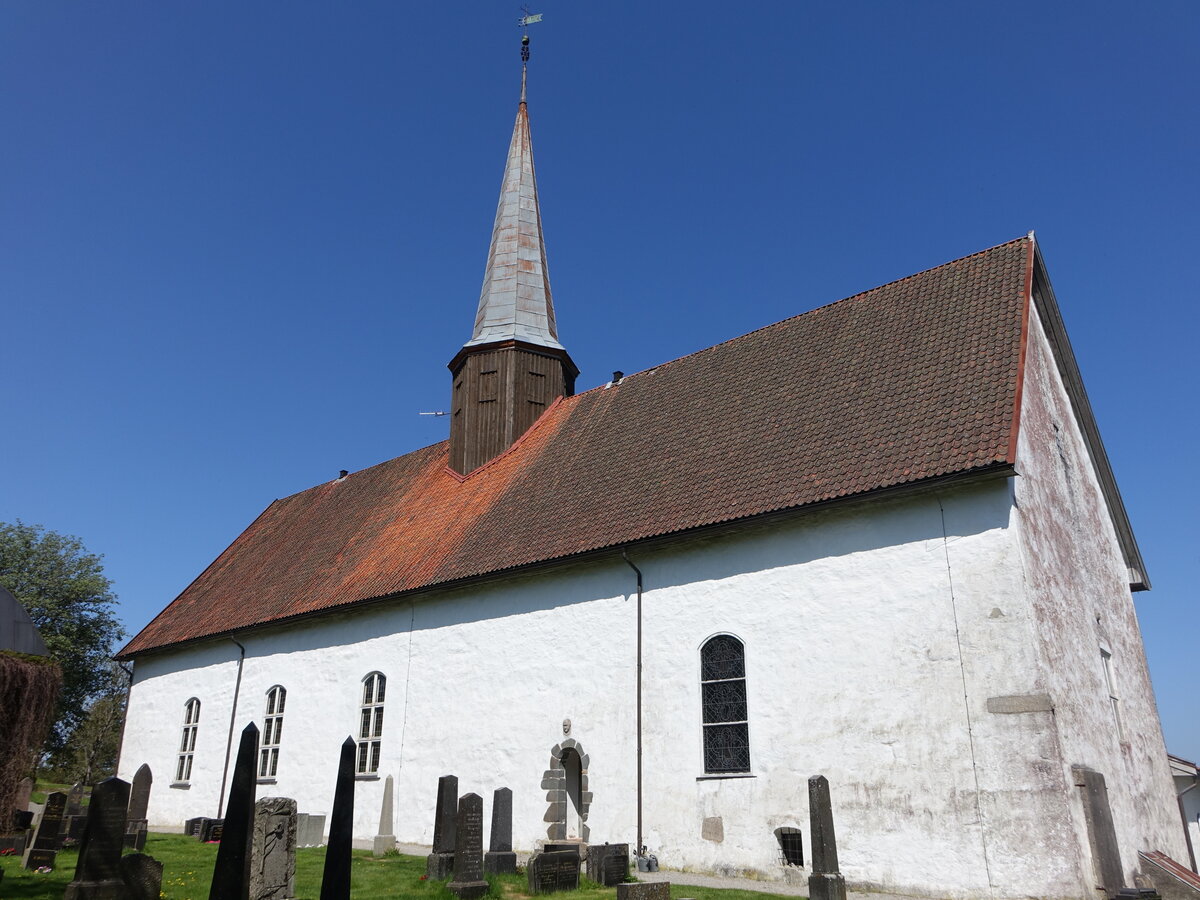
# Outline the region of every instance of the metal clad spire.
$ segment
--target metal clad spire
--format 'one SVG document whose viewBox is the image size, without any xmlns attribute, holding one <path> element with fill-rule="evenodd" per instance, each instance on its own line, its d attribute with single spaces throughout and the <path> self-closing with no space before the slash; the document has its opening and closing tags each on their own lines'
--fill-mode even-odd
<svg viewBox="0 0 1200 900">
<path fill-rule="evenodd" d="M 466 347 L 498 341 L 515 340 L 555 349 L 563 349 L 558 340 L 541 221 L 526 100 L 526 72 L 529 55 L 528 33 L 522 35 L 522 90 L 505 169 L 473 334 Z M 541 15 L 529 15 L 527 8 L 519 23 L 524 31 L 531 24 L 541 20 Z"/>
</svg>

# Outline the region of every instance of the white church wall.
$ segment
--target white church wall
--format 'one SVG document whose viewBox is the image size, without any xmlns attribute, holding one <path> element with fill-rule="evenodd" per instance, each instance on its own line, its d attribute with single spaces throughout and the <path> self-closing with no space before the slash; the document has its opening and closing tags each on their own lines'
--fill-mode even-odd
<svg viewBox="0 0 1200 900">
<path fill-rule="evenodd" d="M 1176 859 L 1186 859 L 1161 729 L 1123 556 L 1095 474 L 1036 308 L 1030 316 L 1018 460 L 1016 529 L 1036 619 L 1039 644 L 1039 683 L 1052 699 L 1062 778 L 1070 787 L 1070 824 L 1084 877 L 1095 881 L 1081 794 L 1073 785 L 1071 765 L 1087 766 L 1104 775 L 1126 880 L 1131 886 L 1138 850 L 1161 849 Z M 1109 652 L 1120 725 L 1113 711 L 1101 653 Z"/>
<path fill-rule="evenodd" d="M 650 552 L 630 552 L 644 572 L 644 821 L 646 842 L 667 866 L 785 876 L 773 830 L 784 825 L 800 827 L 809 854 L 807 777 L 822 772 L 831 781 L 843 868 L 851 882 L 951 896 L 1016 893 L 1067 896 L 1058 847 L 1037 840 L 1021 846 L 1020 887 L 1005 881 L 1003 831 L 1039 835 L 1043 817 L 1022 821 L 1021 810 L 1052 808 L 1059 785 L 1020 781 L 1029 761 L 1047 754 L 1047 722 L 1016 725 L 1017 716 L 986 716 L 987 697 L 1031 694 L 1037 669 L 1021 578 L 1008 521 L 1012 501 L 1007 481 L 998 481 L 906 499 L 850 506 Z M 546 837 L 547 794 L 541 783 L 566 718 L 588 762 L 590 840 L 636 841 L 635 743 L 636 611 L 633 571 L 614 558 L 371 607 L 294 626 L 239 635 L 247 651 L 236 721 L 262 721 L 266 690 L 279 683 L 288 689 L 278 776 L 258 794 L 296 797 L 303 812 L 329 813 L 339 744 L 356 729 L 362 677 L 375 670 L 389 678 L 380 774 L 397 776 L 396 832 L 402 841 L 430 844 L 436 778 L 452 772 L 490 808 L 492 788 L 508 785 L 514 792 L 514 838 L 519 849 L 532 850 Z M 198 695 L 204 709 L 191 788 L 155 790 L 149 812 L 152 827 L 177 826 L 190 816 L 216 814 L 238 649 L 227 640 L 138 660 L 121 766 L 124 778 L 147 760 L 156 773 L 173 769 L 184 701 Z M 752 778 L 703 777 L 698 648 L 717 632 L 732 633 L 746 644 Z M 382 781 L 358 782 L 354 832 L 364 840 L 377 830 Z M 721 818 L 722 841 L 702 837 L 703 820 Z"/>
</svg>

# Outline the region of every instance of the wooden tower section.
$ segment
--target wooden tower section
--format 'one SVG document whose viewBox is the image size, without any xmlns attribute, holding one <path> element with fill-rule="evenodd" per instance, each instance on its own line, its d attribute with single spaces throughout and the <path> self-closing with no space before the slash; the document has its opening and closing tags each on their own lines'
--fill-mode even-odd
<svg viewBox="0 0 1200 900">
<path fill-rule="evenodd" d="M 465 475 L 502 453 L 526 432 L 557 397 L 572 394 L 578 371 L 558 339 L 541 222 L 523 77 L 522 92 L 506 165 L 472 338 L 448 364 L 453 376 L 449 466 Z"/>
</svg>

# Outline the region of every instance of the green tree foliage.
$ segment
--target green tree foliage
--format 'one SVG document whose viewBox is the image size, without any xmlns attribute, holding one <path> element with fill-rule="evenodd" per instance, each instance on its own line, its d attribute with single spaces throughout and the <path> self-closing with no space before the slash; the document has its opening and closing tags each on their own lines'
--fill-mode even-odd
<svg viewBox="0 0 1200 900">
<path fill-rule="evenodd" d="M 93 784 L 115 773 L 119 746 L 126 705 L 128 680 L 123 671 L 114 663 L 109 663 L 107 682 L 102 691 L 89 702 L 84 719 L 69 736 L 64 747 L 51 761 L 59 777 L 54 780 L 72 783 Z"/>
<path fill-rule="evenodd" d="M 0 582 L 9 589 L 28 612 L 52 655 L 62 669 L 63 681 L 55 724 L 45 749 L 53 754 L 61 752 L 70 736 L 86 718 L 90 701 L 105 692 L 112 679 L 109 659 L 117 641 L 125 635 L 114 613 L 116 595 L 112 592 L 110 580 L 104 576 L 100 556 L 88 552 L 80 539 L 19 522 L 14 524 L 0 523 Z"/>
</svg>

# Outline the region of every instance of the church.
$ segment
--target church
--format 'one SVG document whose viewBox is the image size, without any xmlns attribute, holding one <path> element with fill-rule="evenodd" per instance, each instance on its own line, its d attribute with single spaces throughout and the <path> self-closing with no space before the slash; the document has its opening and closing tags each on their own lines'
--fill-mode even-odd
<svg viewBox="0 0 1200 900">
<path fill-rule="evenodd" d="M 1150 584 L 1084 389 L 1038 244 L 1032 233 L 651 368 L 575 394 L 576 369 L 554 316 L 523 83 L 473 329 L 449 360 L 450 439 L 275 501 L 118 655 L 135 665 L 118 774 L 127 779 L 145 762 L 155 774 L 150 829 L 179 830 L 186 819 L 224 813 L 237 737 L 247 721 L 259 724 L 258 795 L 295 797 L 302 813 L 330 813 L 339 747 L 349 733 L 356 741 L 355 837 L 368 842 L 376 831 L 386 777 L 395 778 L 395 833 L 402 843 L 431 844 L 438 776 L 457 774 L 462 793 L 512 788 L 515 849 L 566 839 L 645 846 L 665 868 L 802 882 L 808 873 L 808 776 L 823 773 L 830 782 L 842 870 L 851 889 L 946 897 L 1088 898 L 1138 883 L 1140 850 L 1187 856 L 1132 595 Z"/>
</svg>

